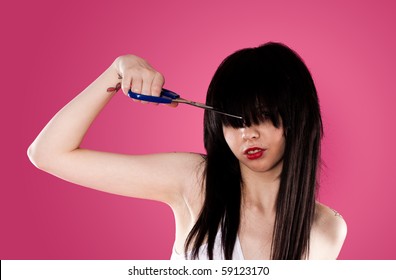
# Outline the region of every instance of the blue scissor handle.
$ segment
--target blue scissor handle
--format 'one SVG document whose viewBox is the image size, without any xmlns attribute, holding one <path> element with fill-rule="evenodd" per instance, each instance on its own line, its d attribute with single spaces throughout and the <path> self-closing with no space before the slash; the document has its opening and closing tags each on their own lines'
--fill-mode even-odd
<svg viewBox="0 0 396 280">
<path fill-rule="evenodd" d="M 179 98 L 180 96 L 174 92 L 171 91 L 166 89 L 162 89 L 160 97 L 148 95 L 139 94 L 134 92 L 130 90 L 128 92 L 128 96 L 131 98 L 143 101 L 152 102 L 157 103 L 168 104 L 172 103 L 173 100 Z"/>
</svg>

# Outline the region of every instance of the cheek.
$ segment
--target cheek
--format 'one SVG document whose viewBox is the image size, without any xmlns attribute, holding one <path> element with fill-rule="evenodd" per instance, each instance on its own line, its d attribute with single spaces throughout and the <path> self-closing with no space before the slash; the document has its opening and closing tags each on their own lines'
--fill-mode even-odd
<svg viewBox="0 0 396 280">
<path fill-rule="evenodd" d="M 276 151 L 279 156 L 282 157 L 285 149 L 285 137 L 283 131 L 283 129 L 281 129 L 273 128 L 270 133 L 271 137 L 271 145 Z"/>
<path fill-rule="evenodd" d="M 229 128 L 223 128 L 223 133 L 225 140 L 229 147 L 234 153 L 235 155 L 235 149 L 237 148 L 238 144 L 238 137 L 237 133 L 233 130 Z"/>
<path fill-rule="evenodd" d="M 282 157 L 283 157 L 285 149 L 285 141 L 284 136 L 280 145 L 280 152 Z"/>
<path fill-rule="evenodd" d="M 285 139 L 283 135 L 282 136 L 278 138 L 274 144 L 277 148 L 277 152 L 278 152 L 280 158 L 284 156 L 283 155 L 285 150 Z"/>
</svg>

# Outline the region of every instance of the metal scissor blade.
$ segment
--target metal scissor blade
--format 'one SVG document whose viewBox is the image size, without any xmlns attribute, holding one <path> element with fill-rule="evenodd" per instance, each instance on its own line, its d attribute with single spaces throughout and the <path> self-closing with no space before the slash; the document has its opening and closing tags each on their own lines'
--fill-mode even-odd
<svg viewBox="0 0 396 280">
<path fill-rule="evenodd" d="M 208 105 L 193 101 L 187 100 L 182 98 L 178 98 L 173 100 L 175 102 L 182 103 L 205 109 L 213 111 L 217 113 L 225 115 L 231 117 L 237 118 L 242 120 L 244 119 L 240 116 L 238 116 L 223 112 L 216 109 Z"/>
</svg>

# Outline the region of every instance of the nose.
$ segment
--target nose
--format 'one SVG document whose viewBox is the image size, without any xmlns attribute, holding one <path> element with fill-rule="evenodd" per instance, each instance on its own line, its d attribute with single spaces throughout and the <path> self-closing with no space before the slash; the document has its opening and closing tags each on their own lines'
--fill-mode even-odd
<svg viewBox="0 0 396 280">
<path fill-rule="evenodd" d="M 251 126 L 249 127 L 244 127 L 240 129 L 241 131 L 242 138 L 245 140 L 250 140 L 259 138 L 260 135 L 259 132 L 255 126 Z"/>
</svg>

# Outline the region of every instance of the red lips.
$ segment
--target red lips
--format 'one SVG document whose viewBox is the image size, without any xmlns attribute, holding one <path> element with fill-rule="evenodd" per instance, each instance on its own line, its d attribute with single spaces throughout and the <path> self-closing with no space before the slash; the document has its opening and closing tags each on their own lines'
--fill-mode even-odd
<svg viewBox="0 0 396 280">
<path fill-rule="evenodd" d="M 256 147 L 252 147 L 245 150 L 244 153 L 249 160 L 253 160 L 261 158 L 266 150 L 261 148 Z"/>
</svg>

